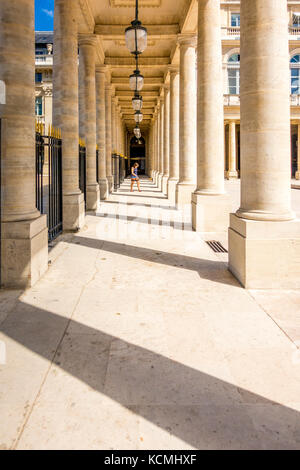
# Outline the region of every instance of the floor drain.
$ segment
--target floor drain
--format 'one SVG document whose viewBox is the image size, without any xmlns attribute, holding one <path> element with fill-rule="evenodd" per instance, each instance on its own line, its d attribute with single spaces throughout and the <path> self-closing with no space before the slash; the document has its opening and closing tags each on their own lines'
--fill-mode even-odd
<svg viewBox="0 0 300 470">
<path fill-rule="evenodd" d="M 220 242 L 216 241 L 206 241 L 206 242 L 211 249 L 216 253 L 228 253 L 228 252 L 223 246 Z"/>
</svg>

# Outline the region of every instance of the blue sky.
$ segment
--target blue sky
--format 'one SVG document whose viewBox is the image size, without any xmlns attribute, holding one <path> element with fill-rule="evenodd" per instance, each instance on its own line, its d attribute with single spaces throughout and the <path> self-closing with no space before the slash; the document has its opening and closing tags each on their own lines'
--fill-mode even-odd
<svg viewBox="0 0 300 470">
<path fill-rule="evenodd" d="M 35 29 L 38 31 L 53 31 L 53 22 L 54 4 L 54 0 L 35 0 Z"/>
</svg>

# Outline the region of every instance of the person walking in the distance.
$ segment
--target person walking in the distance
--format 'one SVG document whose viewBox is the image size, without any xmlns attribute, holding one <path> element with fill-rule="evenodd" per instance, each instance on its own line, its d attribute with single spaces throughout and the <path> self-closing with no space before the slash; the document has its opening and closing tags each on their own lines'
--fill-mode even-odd
<svg viewBox="0 0 300 470">
<path fill-rule="evenodd" d="M 137 163 L 135 163 L 131 169 L 131 192 L 133 192 L 134 181 L 135 183 L 136 181 L 138 188 L 139 192 L 141 192 L 140 185 L 140 181 L 138 175 L 138 170 L 139 164 Z"/>
</svg>

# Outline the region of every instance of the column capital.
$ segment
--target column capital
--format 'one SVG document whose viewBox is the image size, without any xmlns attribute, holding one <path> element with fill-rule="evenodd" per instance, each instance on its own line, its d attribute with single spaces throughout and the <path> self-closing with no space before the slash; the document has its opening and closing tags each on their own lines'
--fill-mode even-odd
<svg viewBox="0 0 300 470">
<path fill-rule="evenodd" d="M 179 65 L 169 65 L 168 67 L 168 71 L 170 75 L 176 75 L 180 73 L 180 69 Z"/>
<path fill-rule="evenodd" d="M 177 36 L 178 44 L 181 46 L 179 47 L 184 46 L 192 47 L 196 48 L 197 46 L 197 35 L 196 35 L 192 33 L 182 33 L 184 34 L 180 34 Z"/>
<path fill-rule="evenodd" d="M 80 34 L 78 37 L 78 41 L 79 47 L 86 46 L 96 47 L 97 39 L 97 38 L 95 35 L 91 34 Z"/>
<path fill-rule="evenodd" d="M 96 65 L 96 73 L 106 74 L 105 75 L 109 72 L 109 69 L 107 65 L 103 64 L 99 65 Z"/>
</svg>

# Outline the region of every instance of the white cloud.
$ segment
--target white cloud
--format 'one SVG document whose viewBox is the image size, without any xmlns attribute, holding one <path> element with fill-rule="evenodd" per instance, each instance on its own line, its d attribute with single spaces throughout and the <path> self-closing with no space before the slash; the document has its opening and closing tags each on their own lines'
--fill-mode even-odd
<svg viewBox="0 0 300 470">
<path fill-rule="evenodd" d="M 47 16 L 48 14 L 48 16 L 53 18 L 54 17 L 54 13 L 53 10 L 42 9 L 44 10 L 42 10 Z"/>
</svg>

